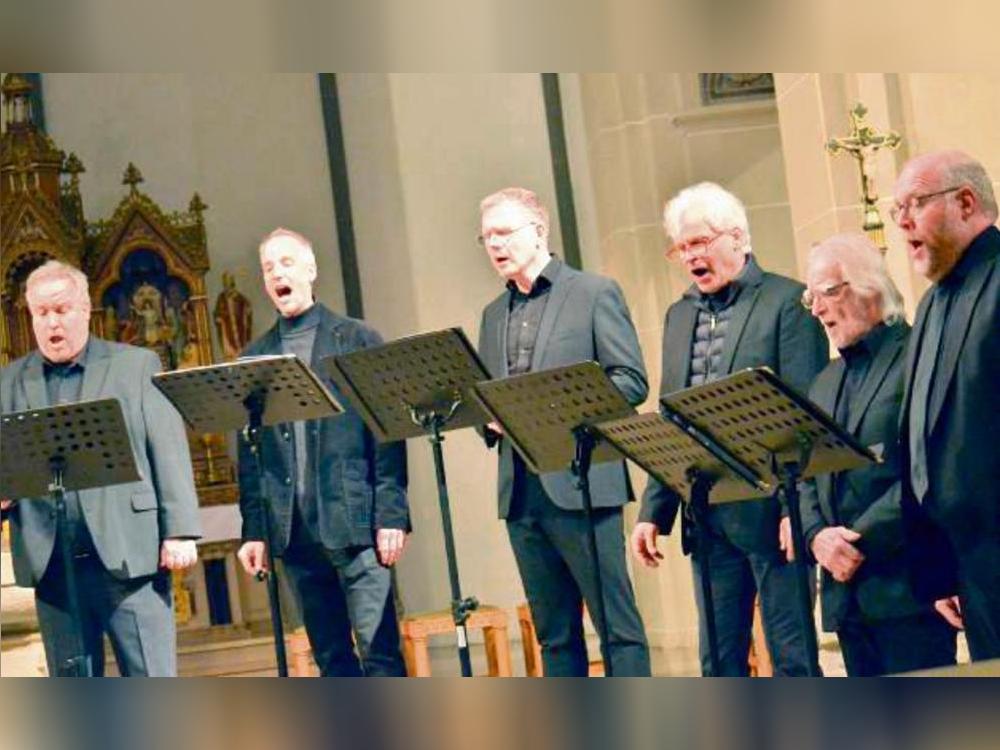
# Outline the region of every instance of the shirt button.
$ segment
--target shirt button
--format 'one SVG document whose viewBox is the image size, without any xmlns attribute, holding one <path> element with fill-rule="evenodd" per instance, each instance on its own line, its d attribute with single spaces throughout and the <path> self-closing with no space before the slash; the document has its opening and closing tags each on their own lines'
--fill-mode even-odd
<svg viewBox="0 0 1000 750">
<path fill-rule="evenodd" d="M 291 477 L 286 477 L 284 481 L 286 485 L 290 485 L 292 480 L 291 481 Z"/>
</svg>

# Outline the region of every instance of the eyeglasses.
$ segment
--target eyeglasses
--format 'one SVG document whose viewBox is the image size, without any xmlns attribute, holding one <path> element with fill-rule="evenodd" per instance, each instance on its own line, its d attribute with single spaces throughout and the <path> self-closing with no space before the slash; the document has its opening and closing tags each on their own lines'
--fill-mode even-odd
<svg viewBox="0 0 1000 750">
<path fill-rule="evenodd" d="M 718 232 L 710 237 L 696 237 L 686 241 L 681 242 L 677 242 L 667 247 L 665 255 L 671 259 L 681 259 L 686 256 L 695 257 L 705 255 L 710 247 L 719 237 L 723 236 L 727 232 Z"/>
<path fill-rule="evenodd" d="M 825 299 L 832 299 L 839 295 L 840 291 L 850 284 L 846 280 L 841 282 L 812 290 L 807 288 L 802 294 L 800 299 L 801 303 L 806 309 L 811 310 L 817 297 Z"/>
<path fill-rule="evenodd" d="M 898 223 L 905 213 L 912 216 L 920 212 L 931 199 L 962 189 L 963 185 L 958 185 L 934 192 L 910 197 L 904 204 L 896 203 L 889 210 L 890 217 L 894 222 Z"/>
<path fill-rule="evenodd" d="M 529 222 L 510 231 L 494 231 L 484 234 L 477 235 L 476 240 L 480 246 L 486 247 L 494 237 L 499 241 L 493 246 L 499 249 L 505 248 L 509 243 L 515 234 L 528 227 L 534 226 L 536 222 Z"/>
</svg>

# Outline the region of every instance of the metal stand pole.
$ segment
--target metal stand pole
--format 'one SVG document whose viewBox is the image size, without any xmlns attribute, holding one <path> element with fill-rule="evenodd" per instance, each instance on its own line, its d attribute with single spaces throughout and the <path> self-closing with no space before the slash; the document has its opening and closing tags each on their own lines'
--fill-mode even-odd
<svg viewBox="0 0 1000 750">
<path fill-rule="evenodd" d="M 721 671 L 718 639 L 711 579 L 711 564 L 712 536 L 708 518 L 709 504 L 709 495 L 714 481 L 700 471 L 689 471 L 689 479 L 691 483 L 690 510 L 696 531 L 696 548 L 693 552 L 697 557 L 699 567 L 703 606 L 703 612 L 709 644 L 711 676 L 718 677 Z"/>
<path fill-rule="evenodd" d="M 249 418 L 246 435 L 254 460 L 261 495 L 260 500 L 264 527 L 265 551 L 268 570 L 266 577 L 277 667 L 278 677 L 288 677 L 288 672 L 284 631 L 281 613 L 278 581 L 273 550 L 269 501 L 264 495 L 265 479 L 262 452 L 262 417 L 264 404 L 260 397 L 250 397 L 246 402 Z M 259 580 L 262 574 L 258 574 Z"/>
<path fill-rule="evenodd" d="M 55 505 L 57 522 L 57 534 L 60 546 L 68 607 L 73 631 L 71 640 L 73 645 L 74 655 L 68 658 L 60 667 L 60 676 L 79 677 L 93 677 L 93 668 L 91 659 L 85 650 L 79 594 L 73 562 L 73 553 L 65 497 L 64 475 L 66 462 L 64 456 L 53 456 L 50 460 L 52 480 L 48 488 Z"/>
<path fill-rule="evenodd" d="M 452 599 L 451 607 L 456 633 L 462 677 L 472 677 L 471 661 L 467 638 L 466 623 L 470 615 L 478 606 L 478 601 L 473 597 L 462 598 L 445 472 L 443 456 L 441 427 L 447 419 L 433 411 L 421 416 L 419 421 L 429 432 L 428 436 L 432 446 L 436 473 L 438 493 Z"/>
<path fill-rule="evenodd" d="M 606 677 L 614 676 L 610 650 L 610 639 L 596 533 L 589 479 L 589 473 L 593 451 L 596 444 L 596 437 L 586 426 L 574 430 L 576 441 L 576 456 L 571 467 L 577 478 L 577 486 L 581 491 L 585 515 L 587 520 L 589 549 L 593 570 L 593 582 L 597 599 L 597 610 L 594 623 L 599 635 Z"/>
<path fill-rule="evenodd" d="M 782 464 L 780 468 L 781 489 L 788 511 L 791 525 L 795 558 L 797 590 L 799 601 L 800 623 L 807 650 L 809 676 L 820 676 L 818 661 L 818 646 L 814 619 L 812 598 L 810 589 L 801 511 L 799 500 L 798 484 L 802 463 L 793 461 Z"/>
</svg>

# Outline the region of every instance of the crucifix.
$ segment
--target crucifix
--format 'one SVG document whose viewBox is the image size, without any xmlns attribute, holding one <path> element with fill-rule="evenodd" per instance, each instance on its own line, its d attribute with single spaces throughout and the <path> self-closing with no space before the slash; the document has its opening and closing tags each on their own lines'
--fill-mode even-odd
<svg viewBox="0 0 1000 750">
<path fill-rule="evenodd" d="M 894 150 L 901 144 L 902 137 L 894 131 L 879 133 L 865 121 L 868 110 L 863 104 L 859 103 L 850 111 L 851 131 L 848 136 L 830 139 L 826 144 L 826 150 L 832 154 L 847 153 L 857 161 L 860 173 L 864 214 L 863 229 L 884 254 L 887 248 L 885 238 L 884 225 L 877 207 L 878 198 L 871 176 L 866 173 L 866 158 L 882 148 Z"/>
</svg>

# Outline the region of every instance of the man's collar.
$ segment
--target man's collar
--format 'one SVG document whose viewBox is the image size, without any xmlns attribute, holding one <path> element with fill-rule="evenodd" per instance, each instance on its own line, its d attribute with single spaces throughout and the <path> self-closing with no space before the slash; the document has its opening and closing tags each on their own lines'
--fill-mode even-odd
<svg viewBox="0 0 1000 750">
<path fill-rule="evenodd" d="M 513 293 L 521 294 L 525 296 L 530 296 L 538 292 L 551 286 L 554 281 L 562 262 L 555 255 L 551 255 L 548 262 L 534 281 L 531 290 L 526 293 L 521 292 L 514 281 L 510 280 L 506 282 L 506 288 Z"/>
<path fill-rule="evenodd" d="M 889 330 L 889 326 L 880 321 L 865 334 L 853 343 L 843 348 L 838 350 L 841 355 L 847 363 L 851 363 L 861 356 L 867 355 L 871 356 L 878 351 Z"/>
<path fill-rule="evenodd" d="M 293 334 L 313 328 L 319 325 L 321 316 L 320 307 L 319 303 L 314 302 L 307 310 L 297 316 L 286 318 L 279 315 L 278 328 L 280 334 L 285 335 Z"/>
<path fill-rule="evenodd" d="M 991 225 L 973 239 L 956 264 L 943 279 L 939 280 L 937 284 L 946 288 L 960 285 L 973 269 L 981 262 L 997 252 L 990 253 L 989 247 L 999 239 L 1000 232 L 995 225 Z"/>
<path fill-rule="evenodd" d="M 751 253 L 746 255 L 746 262 L 738 274 L 724 287 L 716 292 L 709 294 L 702 293 L 694 283 L 681 295 L 696 302 L 702 302 L 722 310 L 732 304 L 742 289 L 760 283 L 763 276 L 762 270 Z"/>
</svg>

